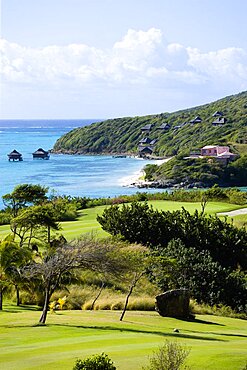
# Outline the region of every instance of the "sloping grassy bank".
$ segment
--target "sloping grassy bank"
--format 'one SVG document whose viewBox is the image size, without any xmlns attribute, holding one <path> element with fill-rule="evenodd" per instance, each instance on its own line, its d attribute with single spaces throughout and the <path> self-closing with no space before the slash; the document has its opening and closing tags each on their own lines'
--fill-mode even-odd
<svg viewBox="0 0 247 370">
<path fill-rule="evenodd" d="M 1 349 L 0 354 L 1 369 L 5 370 L 16 369 L 20 370 L 25 369 L 47 370 L 52 369 L 72 369 L 75 359 L 86 357 L 92 354 L 104 352 L 108 354 L 116 364 L 118 370 L 139 370 L 148 360 L 148 356 L 155 349 L 163 344 L 165 340 L 176 340 L 189 347 L 191 351 L 187 362 L 195 370 L 209 369 L 214 370 L 239 370 L 244 367 L 247 356 L 247 321 L 236 319 L 204 315 L 197 316 L 195 321 L 191 322 L 161 317 L 156 312 L 127 312 L 124 322 L 119 322 L 119 312 L 109 311 L 63 311 L 56 314 L 48 313 L 48 326 L 42 327 L 36 326 L 40 312 L 23 308 L 18 309 L 12 306 L 5 306 L 4 311 L 0 313 L 0 329 L 1 333 L 0 342 Z M 178 328 L 180 332 L 174 333 L 173 328 Z"/>
</svg>

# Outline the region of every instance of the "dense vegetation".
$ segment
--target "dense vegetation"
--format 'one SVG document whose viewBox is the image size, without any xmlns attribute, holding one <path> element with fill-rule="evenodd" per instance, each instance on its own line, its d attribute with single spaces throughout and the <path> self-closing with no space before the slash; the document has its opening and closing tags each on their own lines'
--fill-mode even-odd
<svg viewBox="0 0 247 370">
<path fill-rule="evenodd" d="M 173 267 L 172 277 L 164 274 L 160 270 L 155 280 L 165 290 L 172 288 L 189 288 L 194 298 L 201 302 L 212 304 L 226 304 L 239 311 L 246 312 L 247 293 L 246 289 L 247 233 L 244 229 L 239 229 L 215 216 L 206 217 L 203 213 L 196 212 L 191 214 L 185 210 L 170 212 L 160 212 L 149 207 L 147 203 L 142 204 L 135 202 L 130 205 L 112 206 L 106 209 L 98 219 L 104 230 L 115 236 L 119 236 L 132 243 L 136 242 L 147 246 L 160 257 L 176 259 L 177 267 Z"/>
<path fill-rule="evenodd" d="M 246 186 L 247 182 L 247 155 L 244 155 L 226 165 L 212 158 L 184 158 L 180 155 L 173 158 L 170 161 L 159 166 L 155 165 L 148 165 L 144 168 L 146 175 L 146 179 L 159 181 L 165 185 L 172 183 L 174 184 L 182 183 L 186 186 L 203 186 L 210 187 L 216 184 L 223 186 Z"/>
<path fill-rule="evenodd" d="M 229 144 L 233 151 L 242 155 L 247 152 L 247 91 L 242 93 L 224 98 L 215 102 L 201 106 L 172 113 L 164 113 L 140 117 L 130 117 L 111 119 L 101 122 L 95 123 L 89 126 L 75 129 L 61 137 L 56 143 L 53 151 L 67 153 L 130 153 L 137 153 L 138 142 L 146 135 L 141 132 L 141 128 L 147 124 L 154 124 L 150 134 L 150 139 L 158 139 L 155 149 L 154 154 L 161 156 L 169 156 L 192 151 L 200 149 L 202 146 L 210 144 Z M 222 111 L 228 122 L 221 126 L 213 126 L 211 122 L 215 119 L 212 116 L 215 111 Z M 194 119 L 197 115 L 203 119 L 201 123 L 192 124 L 187 124 L 177 129 L 174 128 Z M 171 129 L 167 131 L 158 130 L 158 127 L 164 122 L 170 123 Z"/>
<path fill-rule="evenodd" d="M 126 308 L 133 309 L 154 310 L 154 297 L 161 291 L 182 286 L 189 287 L 195 300 L 213 305 L 223 303 L 244 314 L 246 296 L 245 281 L 246 259 L 246 232 L 242 229 L 237 229 L 223 221 L 197 212 L 192 216 L 188 211 L 162 212 L 148 208 L 147 204 L 138 202 L 148 199 L 168 199 L 200 202 L 198 207 L 204 211 L 209 200 L 223 200 L 218 206 L 228 207 L 226 202 L 233 201 L 240 204 L 246 204 L 246 193 L 233 189 L 222 189 L 216 186 L 206 191 L 199 190 L 191 191 L 177 190 L 170 194 L 166 192 L 155 194 L 139 193 L 129 197 L 98 199 L 61 197 L 47 196 L 48 189 L 39 185 L 23 184 L 16 187 L 13 192 L 3 197 L 6 206 L 4 215 L 9 217 L 11 234 L 0 241 L 0 311 L 4 296 L 15 293 L 17 305 L 21 303 L 36 303 L 43 306 L 43 313 L 39 322 L 45 322 L 49 303 L 49 308 L 65 305 L 66 308 L 92 309 L 92 300 L 102 292 L 101 299 L 94 305 L 96 309 L 122 309 L 124 314 Z M 108 208 L 99 219 L 105 230 L 116 236 L 120 235 L 126 239 L 127 243 L 116 239 L 108 240 L 106 232 L 104 240 L 88 238 L 76 240 L 83 232 L 83 225 L 80 221 L 74 222 L 79 225 L 76 235 L 72 230 L 69 243 L 56 232 L 60 230 L 59 220 L 68 218 L 73 209 L 77 218 L 77 211 L 88 206 L 92 207 L 101 204 L 118 204 L 133 201 L 137 202 L 126 206 Z M 180 203 L 173 208 L 175 202 L 168 202 L 170 209 L 178 209 Z M 137 296 L 128 302 L 134 288 Z M 118 272 L 118 278 L 109 275 Z M 109 252 L 110 259 L 103 263 Z M 130 241 L 141 245 L 128 245 Z M 93 275 L 88 271 L 93 268 Z"/>
<path fill-rule="evenodd" d="M 202 200 L 213 201 L 223 201 L 226 203 L 242 205 L 247 204 L 247 192 L 241 191 L 239 189 L 229 188 L 224 189 L 215 185 L 209 190 L 198 189 L 191 191 L 180 189 L 176 189 L 171 192 L 165 191 L 152 193 L 142 192 L 138 192 L 135 194 L 118 196 L 111 198 L 96 198 L 73 196 L 47 196 L 48 188 L 42 189 L 45 191 L 44 202 L 52 210 L 56 221 L 73 221 L 77 220 L 79 215 L 78 211 L 83 209 L 96 207 L 106 205 L 129 203 L 134 201 L 157 200 L 165 200 L 179 202 L 201 202 Z M 29 203 L 24 200 L 28 199 L 24 195 L 23 190 L 30 186 L 30 184 L 21 184 L 16 187 L 12 193 L 6 194 L 3 198 L 6 207 L 0 211 L 0 225 L 6 225 L 10 224 L 13 217 L 13 205 L 19 201 L 19 206 L 15 205 L 14 209 L 17 217 L 18 210 L 24 209 L 36 203 L 34 202 Z M 35 184 L 34 188 L 39 187 Z"/>
</svg>

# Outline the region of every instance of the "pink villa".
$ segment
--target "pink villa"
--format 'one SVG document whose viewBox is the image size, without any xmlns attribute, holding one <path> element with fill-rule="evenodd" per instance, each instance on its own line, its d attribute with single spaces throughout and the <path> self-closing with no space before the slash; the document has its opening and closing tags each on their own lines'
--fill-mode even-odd
<svg viewBox="0 0 247 370">
<path fill-rule="evenodd" d="M 204 146 L 201 150 L 201 156 L 203 156 L 216 157 L 216 158 L 225 162 L 227 162 L 233 160 L 235 157 L 237 155 L 230 152 L 230 148 L 227 146 L 207 145 L 209 146 Z"/>
</svg>

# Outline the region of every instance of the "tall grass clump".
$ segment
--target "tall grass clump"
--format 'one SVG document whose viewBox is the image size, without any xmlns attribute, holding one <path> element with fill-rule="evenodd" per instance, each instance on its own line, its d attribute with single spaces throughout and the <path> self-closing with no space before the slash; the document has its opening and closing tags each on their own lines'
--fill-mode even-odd
<svg viewBox="0 0 247 370">
<path fill-rule="evenodd" d="M 97 301 L 94 306 L 94 310 L 122 310 L 124 306 L 125 299 L 124 295 L 115 296 L 112 294 L 113 295 L 103 296 Z M 153 298 L 149 297 L 132 297 L 129 302 L 128 307 L 127 305 L 127 310 L 132 311 L 154 311 L 155 309 L 155 302 Z M 85 310 L 90 310 L 92 305 L 92 301 L 88 300 L 83 304 L 82 309 Z"/>
<path fill-rule="evenodd" d="M 130 299 L 130 301 L 127 307 L 127 310 L 144 311 L 154 311 L 155 309 L 155 301 L 153 298 L 149 297 L 138 297 Z"/>
<path fill-rule="evenodd" d="M 94 296 L 96 287 L 90 286 L 85 286 L 81 287 L 76 285 L 72 285 L 69 289 L 70 290 L 61 290 L 54 293 L 51 298 L 51 301 L 56 301 L 60 298 L 65 296 L 67 297 L 65 305 L 64 304 L 64 309 L 75 310 L 80 310 L 84 303 Z"/>
<path fill-rule="evenodd" d="M 235 311 L 230 307 L 222 304 L 210 306 L 211 305 L 200 303 L 202 304 L 198 304 L 195 300 L 191 300 L 190 303 L 190 311 L 192 314 L 211 315 L 227 317 L 242 319 L 247 319 L 247 313 L 238 313 Z"/>
</svg>

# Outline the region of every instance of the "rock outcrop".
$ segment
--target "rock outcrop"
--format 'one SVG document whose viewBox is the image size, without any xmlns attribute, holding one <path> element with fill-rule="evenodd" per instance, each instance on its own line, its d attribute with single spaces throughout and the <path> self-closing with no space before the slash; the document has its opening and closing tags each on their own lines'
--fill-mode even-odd
<svg viewBox="0 0 247 370">
<path fill-rule="evenodd" d="M 187 318 L 190 316 L 189 307 L 190 294 L 188 290 L 186 289 L 178 289 L 174 290 L 171 290 L 156 296 L 156 310 L 160 315 L 165 317 L 165 316 L 177 318 Z"/>
</svg>

